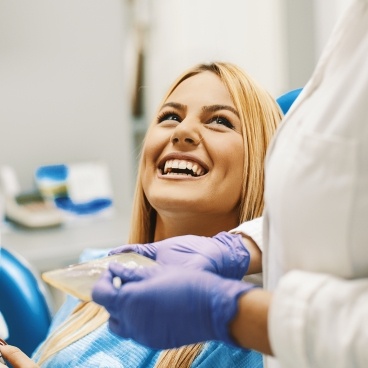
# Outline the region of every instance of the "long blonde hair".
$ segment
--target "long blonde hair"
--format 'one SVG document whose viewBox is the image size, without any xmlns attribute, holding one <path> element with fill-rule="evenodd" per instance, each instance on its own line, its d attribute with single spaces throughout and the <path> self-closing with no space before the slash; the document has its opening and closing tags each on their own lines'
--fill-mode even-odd
<svg viewBox="0 0 368 368">
<path fill-rule="evenodd" d="M 200 64 L 186 71 L 174 82 L 159 106 L 164 103 L 180 83 L 189 78 L 203 72 L 209 71 L 218 76 L 229 92 L 235 107 L 239 114 L 242 125 L 242 133 L 244 145 L 244 151 L 238 154 L 244 156 L 243 182 L 239 212 L 239 224 L 259 216 L 262 214 L 264 204 L 263 199 L 264 175 L 263 171 L 265 154 L 269 143 L 282 116 L 280 108 L 268 92 L 254 81 L 248 74 L 234 64 L 219 62 L 208 64 Z M 133 206 L 131 228 L 129 239 L 129 243 L 144 243 L 153 241 L 156 221 L 156 212 L 146 198 L 142 185 L 143 155 L 141 155 Z M 148 129 L 152 127 L 155 121 L 153 121 Z M 144 139 L 142 152 L 146 141 Z"/>
<path fill-rule="evenodd" d="M 207 64 L 200 64 L 184 72 L 173 84 L 162 101 L 162 105 L 180 83 L 189 78 L 203 72 L 210 71 L 219 77 L 228 90 L 241 121 L 244 150 L 238 154 L 244 156 L 243 181 L 241 200 L 239 206 L 239 224 L 245 221 L 250 220 L 261 215 L 263 210 L 264 162 L 267 147 L 282 117 L 282 113 L 274 99 L 246 73 L 234 64 L 218 62 Z M 109 316 L 105 309 L 92 302 L 81 303 L 59 329 L 47 339 L 43 346 L 39 362 L 40 365 L 51 356 L 99 327 L 108 320 Z M 133 204 L 130 233 L 128 243 L 145 243 L 154 241 L 154 236 L 156 221 L 156 212 L 148 201 L 142 186 L 143 155 L 141 155 Z M 176 349 L 165 350 L 161 354 L 155 367 L 189 367 L 201 350 L 203 344 L 196 344 Z M 144 140 L 142 152 L 144 151 Z M 153 121 L 148 129 L 153 125 Z"/>
</svg>

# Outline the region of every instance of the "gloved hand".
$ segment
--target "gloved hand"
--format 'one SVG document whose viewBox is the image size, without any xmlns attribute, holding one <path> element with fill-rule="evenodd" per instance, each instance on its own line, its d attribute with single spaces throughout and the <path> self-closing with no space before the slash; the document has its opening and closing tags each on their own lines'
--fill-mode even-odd
<svg viewBox="0 0 368 368">
<path fill-rule="evenodd" d="M 249 267 L 250 259 L 250 254 L 243 243 L 241 235 L 221 232 L 213 237 L 208 237 L 189 235 L 175 237 L 154 243 L 140 244 L 130 244 L 121 246 L 110 251 L 110 255 L 119 253 L 132 251 L 155 260 L 161 264 L 179 265 L 200 270 L 206 270 L 228 278 L 241 279 L 246 273 Z"/>
<path fill-rule="evenodd" d="M 253 284 L 227 279 L 206 271 L 195 270 L 174 266 L 163 266 L 159 265 L 145 268 L 125 268 L 117 263 L 111 263 L 108 270 L 101 277 L 93 289 L 92 296 L 95 302 L 104 306 L 110 314 L 109 326 L 112 332 L 124 338 L 131 338 L 140 343 L 155 349 L 165 349 L 210 340 L 217 340 L 236 345 L 229 334 L 228 328 L 230 321 L 234 318 L 238 308 L 237 302 L 240 295 L 255 287 Z M 114 277 L 119 277 L 123 283 L 120 288 L 116 288 L 113 284 Z"/>
</svg>

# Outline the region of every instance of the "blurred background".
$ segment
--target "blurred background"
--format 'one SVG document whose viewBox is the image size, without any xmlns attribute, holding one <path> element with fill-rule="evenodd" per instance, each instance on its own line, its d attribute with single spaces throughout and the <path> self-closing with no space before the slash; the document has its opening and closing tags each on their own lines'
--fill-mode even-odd
<svg viewBox="0 0 368 368">
<path fill-rule="evenodd" d="M 0 5 L 0 125 L 1 143 L 0 166 L 8 169 L 5 180 L 17 194 L 36 190 L 35 174 L 38 168 L 51 165 L 72 165 L 80 163 L 103 163 L 105 190 L 111 196 L 113 207 L 108 216 L 90 216 L 88 221 L 68 220 L 61 227 L 32 228 L 10 225 L 4 220 L 2 224 L 2 245 L 19 253 L 31 262 L 39 272 L 76 262 L 79 254 L 85 247 L 98 248 L 118 246 L 126 239 L 134 185 L 136 167 L 142 136 L 162 96 L 174 78 L 186 68 L 196 63 L 217 60 L 234 62 L 242 67 L 269 90 L 275 98 L 289 90 L 303 86 L 311 74 L 335 22 L 348 4 L 348 0 L 112 0 L 1 0 Z M 93 177 L 96 171 L 89 171 L 84 167 L 75 173 L 77 178 Z M 75 179 L 80 193 L 84 186 Z M 4 215 L 4 194 L 1 214 Z"/>
</svg>

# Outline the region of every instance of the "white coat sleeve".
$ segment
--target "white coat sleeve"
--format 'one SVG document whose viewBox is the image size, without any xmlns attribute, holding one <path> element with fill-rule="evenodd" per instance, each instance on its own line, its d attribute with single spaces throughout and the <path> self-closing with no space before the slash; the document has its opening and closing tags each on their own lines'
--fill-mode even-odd
<svg viewBox="0 0 368 368">
<path fill-rule="evenodd" d="M 230 233 L 235 233 L 242 234 L 246 236 L 251 238 L 257 245 L 262 252 L 263 238 L 263 217 L 260 217 L 243 223 L 236 228 L 230 231 Z M 257 273 L 255 274 L 247 275 L 242 278 L 246 282 L 252 283 L 258 286 L 263 286 L 263 273 Z"/>
<path fill-rule="evenodd" d="M 283 368 L 295 368 L 295 362 L 298 362 L 298 368 L 317 368 L 322 367 L 349 368 L 368 368 L 368 279 L 345 280 L 328 275 L 299 271 L 290 271 L 282 277 L 278 286 L 275 291 L 269 317 L 269 330 L 272 348 L 280 363 Z"/>
<path fill-rule="evenodd" d="M 236 228 L 230 231 L 230 233 L 238 233 L 243 234 L 253 239 L 253 240 L 257 245 L 260 249 L 262 252 L 263 248 L 263 238 L 262 234 L 263 228 L 263 217 L 259 217 L 252 220 L 243 223 Z"/>
</svg>

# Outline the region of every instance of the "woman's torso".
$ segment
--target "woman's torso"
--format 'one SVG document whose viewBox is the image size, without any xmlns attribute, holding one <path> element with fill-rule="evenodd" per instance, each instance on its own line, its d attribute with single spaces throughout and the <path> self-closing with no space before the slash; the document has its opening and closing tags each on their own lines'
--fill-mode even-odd
<svg viewBox="0 0 368 368">
<path fill-rule="evenodd" d="M 84 367 L 92 368 L 96 367 L 103 368 L 146 368 L 155 367 L 161 352 L 160 350 L 153 350 L 143 346 L 129 339 L 123 339 L 116 336 L 109 331 L 107 322 L 103 325 L 84 337 L 71 344 L 47 360 L 41 367 L 46 368 Z M 204 344 L 202 350 L 192 364 L 192 368 L 218 368 L 222 367 L 243 368 L 263 368 L 262 357 L 259 353 L 236 348 L 217 342 L 209 342 Z M 57 328 L 70 314 L 79 302 L 76 298 L 69 297 L 54 318 L 51 331 Z M 37 351 L 33 356 L 37 359 Z"/>
</svg>

